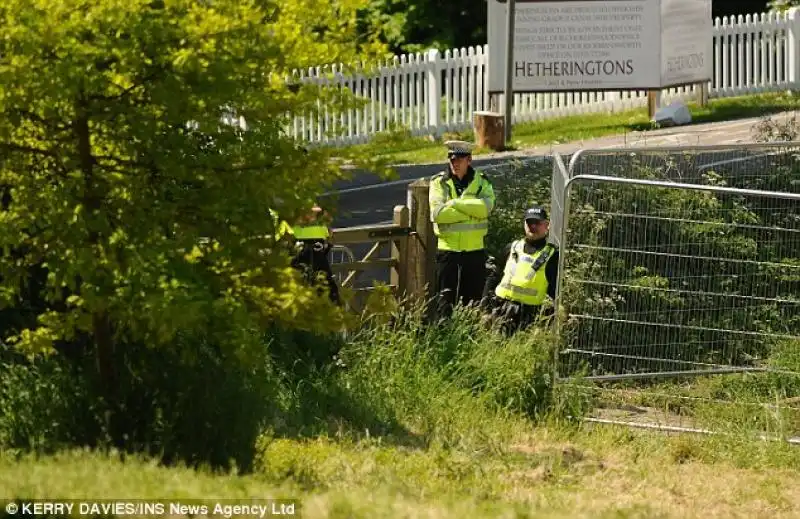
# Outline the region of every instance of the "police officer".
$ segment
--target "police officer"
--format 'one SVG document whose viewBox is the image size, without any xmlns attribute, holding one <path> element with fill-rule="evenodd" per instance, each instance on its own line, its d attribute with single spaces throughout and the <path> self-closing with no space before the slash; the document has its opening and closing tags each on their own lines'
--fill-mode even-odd
<svg viewBox="0 0 800 519">
<path fill-rule="evenodd" d="M 533 206 L 524 212 L 524 238 L 514 241 L 506 246 L 501 257 L 505 262 L 488 277 L 483 293 L 482 306 L 487 312 L 488 322 L 501 321 L 505 332 L 511 334 L 528 326 L 541 316 L 548 318 L 552 315 L 552 306 L 543 307 L 549 298 L 555 304 L 556 287 L 558 274 L 559 251 L 555 245 L 548 242 L 549 222 L 546 210 L 540 206 Z"/>
<path fill-rule="evenodd" d="M 319 273 L 323 273 L 327 283 L 329 296 L 334 303 L 340 304 L 338 286 L 333 275 L 328 256 L 330 249 L 329 237 L 330 233 L 326 220 L 327 216 L 324 210 L 316 204 L 309 214 L 300 219 L 298 223 L 292 226 L 283 221 L 278 224 L 278 237 L 289 236 L 294 240 L 295 253 L 291 263 L 292 267 L 302 272 L 309 282 L 315 281 Z"/>
<path fill-rule="evenodd" d="M 438 303 L 437 310 L 439 317 L 448 317 L 452 312 L 453 306 L 458 303 L 465 304 L 480 303 L 486 278 L 486 254 L 484 240 L 488 230 L 488 218 L 495 206 L 495 194 L 491 183 L 486 175 L 472 167 L 472 144 L 462 141 L 446 141 L 449 163 L 447 169 L 432 177 L 429 188 L 429 202 L 434 231 L 437 238 L 436 266 Z"/>
</svg>

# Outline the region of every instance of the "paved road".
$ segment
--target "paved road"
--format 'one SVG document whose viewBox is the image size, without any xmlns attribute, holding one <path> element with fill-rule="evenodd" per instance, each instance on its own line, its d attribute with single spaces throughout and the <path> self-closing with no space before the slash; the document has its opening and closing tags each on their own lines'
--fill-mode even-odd
<svg viewBox="0 0 800 519">
<path fill-rule="evenodd" d="M 415 180 L 432 176 L 447 167 L 445 161 L 434 164 L 395 166 L 397 173 L 397 179 L 383 182 L 376 176 L 362 173 L 346 183 L 341 183 L 335 194 L 337 201 L 337 214 L 333 227 L 345 227 L 372 224 L 391 221 L 394 206 L 407 204 L 408 185 Z M 483 158 L 477 157 L 472 161 L 475 168 L 484 168 L 509 162 L 509 157 L 499 157 Z"/>
<path fill-rule="evenodd" d="M 753 128 L 759 122 L 759 118 L 750 118 L 741 120 L 700 124 L 642 132 L 630 132 L 626 134 L 545 146 L 539 146 L 516 152 L 495 153 L 474 158 L 475 167 L 486 167 L 505 163 L 514 158 L 529 159 L 536 157 L 547 158 L 555 151 L 562 155 L 570 155 L 581 149 L 606 149 L 630 147 L 719 145 L 733 145 L 753 142 Z M 429 177 L 444 168 L 446 150 L 442 147 L 442 163 L 415 165 L 397 165 L 398 180 L 383 182 L 373 174 L 365 173 L 357 174 L 352 179 L 337 186 L 338 208 L 333 227 L 343 227 L 372 224 L 391 221 L 393 206 L 406 204 L 407 198 L 407 185 L 414 180 Z M 734 156 L 729 150 L 721 157 L 712 154 L 699 158 L 694 163 L 698 164 L 728 160 Z M 784 120 L 794 116 L 793 111 L 773 116 Z"/>
<path fill-rule="evenodd" d="M 753 143 L 753 129 L 760 118 L 750 118 L 728 122 L 709 123 L 644 132 L 635 132 L 589 140 L 531 148 L 517 152 L 496 153 L 475 158 L 474 165 L 480 168 L 488 168 L 506 163 L 515 158 L 526 160 L 549 160 L 553 152 L 559 152 L 567 161 L 572 154 L 581 149 L 611 149 L 631 147 L 693 146 L 704 145 L 732 145 L 729 149 L 695 155 L 679 170 L 699 172 L 709 167 L 733 169 L 743 167 L 737 160 L 745 159 L 752 161 L 749 155 L 761 155 L 761 151 L 745 152 L 735 149 L 736 144 Z M 332 226 L 336 228 L 391 222 L 393 206 L 407 204 L 407 185 L 416 179 L 429 177 L 444 168 L 444 146 L 442 163 L 415 165 L 397 165 L 398 180 L 383 182 L 373 174 L 359 173 L 350 180 L 339 184 L 335 193 L 338 200 L 336 217 Z M 583 160 L 579 172 L 598 174 L 608 173 L 608 156 L 594 155 Z M 357 286 L 367 286 L 374 280 L 388 281 L 388 274 L 384 272 L 365 272 Z M 369 245 L 351 247 L 358 261 L 367 252 Z M 773 117 L 784 119 L 794 117 L 794 113 L 784 113 Z M 388 257 L 388 247 L 377 257 Z M 749 164 L 749 171 L 754 171 L 755 162 Z M 657 162 L 664 163 L 663 159 L 653 158 Z M 335 257 L 332 261 L 345 261 Z"/>
</svg>

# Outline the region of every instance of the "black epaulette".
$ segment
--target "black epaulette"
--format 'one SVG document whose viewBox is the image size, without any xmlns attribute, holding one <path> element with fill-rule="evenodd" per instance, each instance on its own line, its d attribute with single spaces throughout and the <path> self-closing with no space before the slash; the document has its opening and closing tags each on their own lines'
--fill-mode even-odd
<svg viewBox="0 0 800 519">
<path fill-rule="evenodd" d="M 544 250 L 534 262 L 531 269 L 535 272 L 539 270 L 550 258 L 555 251 L 555 247 L 550 243 L 546 243 Z"/>
</svg>

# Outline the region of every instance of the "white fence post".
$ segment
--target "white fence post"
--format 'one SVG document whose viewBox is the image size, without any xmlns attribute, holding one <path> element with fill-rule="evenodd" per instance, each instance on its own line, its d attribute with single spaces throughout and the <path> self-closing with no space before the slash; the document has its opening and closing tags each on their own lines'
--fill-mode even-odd
<svg viewBox="0 0 800 519">
<path fill-rule="evenodd" d="M 429 49 L 426 56 L 428 72 L 426 77 L 427 85 L 426 93 L 427 113 L 427 124 L 429 133 L 435 136 L 438 136 L 441 123 L 440 105 L 441 101 L 441 73 L 440 54 L 438 49 Z"/>
<path fill-rule="evenodd" d="M 788 78 L 788 89 L 791 90 L 797 88 L 800 81 L 799 73 L 800 75 L 800 8 L 796 7 L 791 7 L 788 13 L 787 44 Z"/>
</svg>

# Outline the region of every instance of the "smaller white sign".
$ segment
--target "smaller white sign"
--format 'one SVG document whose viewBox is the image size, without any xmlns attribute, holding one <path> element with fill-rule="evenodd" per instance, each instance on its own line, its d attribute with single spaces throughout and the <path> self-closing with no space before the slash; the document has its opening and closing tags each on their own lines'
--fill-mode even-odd
<svg viewBox="0 0 800 519">
<path fill-rule="evenodd" d="M 660 86 L 669 86 L 710 80 L 713 70 L 713 33 L 711 0 L 660 0 L 661 4 L 660 29 L 661 35 L 660 61 L 661 65 L 661 79 Z"/>
</svg>

